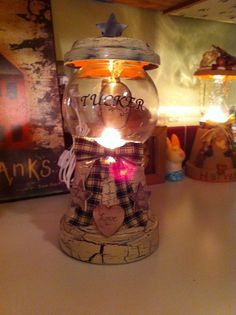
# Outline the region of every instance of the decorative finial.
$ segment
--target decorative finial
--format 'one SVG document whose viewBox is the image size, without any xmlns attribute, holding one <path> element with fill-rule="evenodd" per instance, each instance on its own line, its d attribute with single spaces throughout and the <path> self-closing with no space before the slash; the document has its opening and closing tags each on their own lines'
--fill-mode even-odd
<svg viewBox="0 0 236 315">
<path fill-rule="evenodd" d="M 101 30 L 102 34 L 102 36 L 107 37 L 114 37 L 121 36 L 122 34 L 122 33 L 127 26 L 126 24 L 119 24 L 113 12 L 109 17 L 106 23 L 99 23 L 95 25 Z"/>
</svg>

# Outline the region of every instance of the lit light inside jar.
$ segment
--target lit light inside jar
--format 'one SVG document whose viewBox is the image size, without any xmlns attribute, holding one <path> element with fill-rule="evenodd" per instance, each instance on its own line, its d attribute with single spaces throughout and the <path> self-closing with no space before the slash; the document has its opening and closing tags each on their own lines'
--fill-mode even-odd
<svg viewBox="0 0 236 315">
<path fill-rule="evenodd" d="M 209 99 L 208 108 L 206 112 L 202 118 L 201 117 L 201 122 L 212 121 L 210 122 L 222 123 L 226 122 L 229 114 L 225 99 L 226 95 L 224 94 L 226 93 L 225 88 L 225 76 L 221 75 L 214 75 L 213 78 L 213 88 L 210 94 Z"/>
<path fill-rule="evenodd" d="M 225 80 L 225 76 L 223 75 L 213 75 L 213 79 L 216 80 Z"/>
<path fill-rule="evenodd" d="M 112 149 L 123 146 L 125 144 L 125 140 L 121 139 L 120 133 L 116 130 L 116 129 L 108 127 L 110 128 L 105 128 L 102 133 L 101 137 L 96 139 L 97 142 L 101 145 L 107 148 Z"/>
<path fill-rule="evenodd" d="M 201 122 L 212 121 L 210 122 L 222 123 L 226 122 L 228 118 L 228 115 L 219 107 L 210 107 L 204 116 L 201 118 Z"/>
<path fill-rule="evenodd" d="M 110 78 L 110 82 L 116 82 L 117 78 L 121 77 L 120 76 L 121 71 L 122 69 L 122 65 L 121 61 L 117 60 L 116 61 L 112 60 L 109 60 L 109 64 L 108 68 L 110 72 L 111 76 Z"/>
</svg>

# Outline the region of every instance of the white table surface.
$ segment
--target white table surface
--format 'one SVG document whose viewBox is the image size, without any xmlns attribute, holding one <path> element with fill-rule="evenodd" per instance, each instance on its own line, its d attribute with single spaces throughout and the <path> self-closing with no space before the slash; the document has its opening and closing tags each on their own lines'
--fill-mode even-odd
<svg viewBox="0 0 236 315">
<path fill-rule="evenodd" d="M 110 266 L 93 265 L 81 262 L 67 256 L 59 249 L 58 241 L 59 220 L 68 207 L 69 195 L 60 195 L 2 204 L 0 206 L 0 315 L 168 315 L 236 315 L 236 183 L 207 183 L 186 179 L 180 182 L 157 185 L 148 187 L 152 190 L 151 205 L 160 221 L 160 248 L 151 256 L 141 261 L 126 265 Z"/>
</svg>

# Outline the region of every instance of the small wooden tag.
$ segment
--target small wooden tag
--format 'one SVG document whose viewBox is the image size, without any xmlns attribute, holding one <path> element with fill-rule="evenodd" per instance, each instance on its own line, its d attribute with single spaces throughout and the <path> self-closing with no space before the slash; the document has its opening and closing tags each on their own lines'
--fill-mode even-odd
<svg viewBox="0 0 236 315">
<path fill-rule="evenodd" d="M 124 210 L 119 205 L 115 205 L 110 207 L 108 207 L 104 205 L 99 205 L 94 209 L 93 214 L 94 221 L 97 228 L 103 235 L 107 237 L 111 236 L 117 232 L 123 223 L 124 219 Z"/>
</svg>

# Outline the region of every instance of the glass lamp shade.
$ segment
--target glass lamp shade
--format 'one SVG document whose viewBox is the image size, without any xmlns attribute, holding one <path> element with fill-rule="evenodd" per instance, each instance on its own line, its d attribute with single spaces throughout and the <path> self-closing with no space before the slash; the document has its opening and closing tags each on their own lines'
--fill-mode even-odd
<svg viewBox="0 0 236 315">
<path fill-rule="evenodd" d="M 226 121 L 229 115 L 230 108 L 229 99 L 229 88 L 228 81 L 226 77 L 222 75 L 215 75 L 207 77 L 203 77 L 202 84 L 202 116 L 199 122 L 213 121 L 211 122 L 222 123 Z"/>
<path fill-rule="evenodd" d="M 66 88 L 63 101 L 63 115 L 67 126 L 70 132 L 74 136 L 83 136 L 96 139 L 100 138 L 105 128 L 112 128 L 118 131 L 123 141 L 144 142 L 150 136 L 157 121 L 157 113 L 158 97 L 157 90 L 152 80 L 143 68 L 144 62 L 120 60 L 91 60 L 86 62 L 82 62 L 82 66 L 73 73 Z"/>
<path fill-rule="evenodd" d="M 203 115 L 201 122 L 211 121 L 218 123 L 224 123 L 227 119 L 230 113 L 234 112 L 235 100 L 235 92 L 236 66 L 236 57 L 230 54 L 218 46 L 212 45 L 211 49 L 205 52 L 202 57 L 199 67 L 194 74 L 201 79 L 202 87 L 202 103 L 201 101 Z"/>
</svg>

